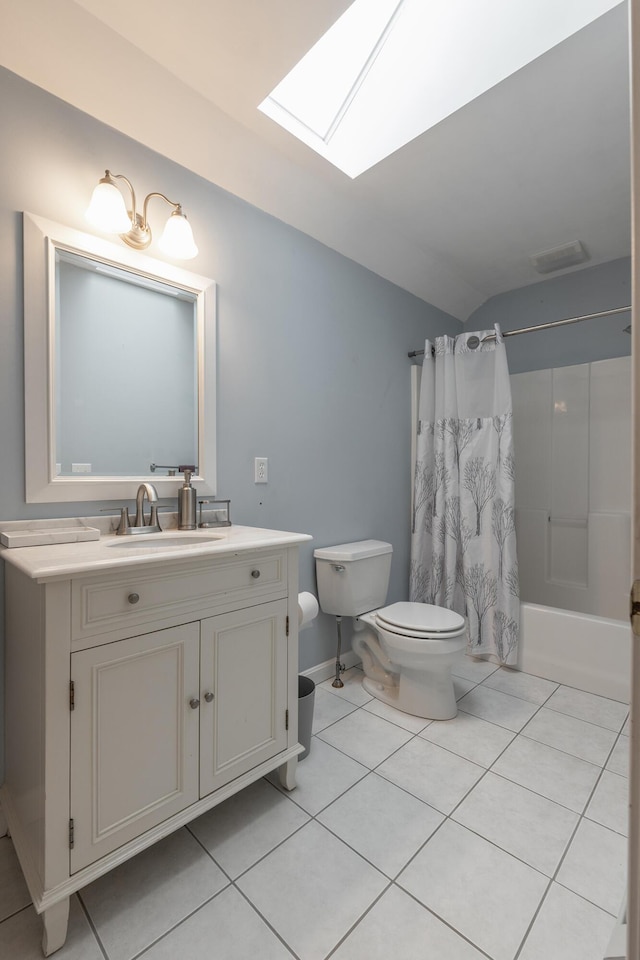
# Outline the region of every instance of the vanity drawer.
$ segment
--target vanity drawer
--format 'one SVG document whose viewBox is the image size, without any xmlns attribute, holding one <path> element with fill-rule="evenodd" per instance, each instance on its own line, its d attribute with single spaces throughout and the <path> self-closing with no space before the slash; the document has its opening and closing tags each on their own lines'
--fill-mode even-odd
<svg viewBox="0 0 640 960">
<path fill-rule="evenodd" d="M 285 596 L 287 591 L 287 556 L 285 550 L 256 555 L 233 558 L 226 557 L 177 568 L 152 569 L 145 567 L 102 577 L 80 578 L 72 580 L 71 600 L 72 608 L 72 639 L 77 640 L 187 614 L 194 620 L 207 611 L 231 610 L 237 607 Z"/>
</svg>

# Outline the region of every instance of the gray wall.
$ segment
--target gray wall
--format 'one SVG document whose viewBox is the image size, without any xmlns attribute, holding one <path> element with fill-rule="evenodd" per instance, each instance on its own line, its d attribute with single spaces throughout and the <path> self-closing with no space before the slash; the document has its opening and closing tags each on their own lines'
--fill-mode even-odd
<svg viewBox="0 0 640 960">
<path fill-rule="evenodd" d="M 631 258 L 622 258 L 600 265 L 576 270 L 492 297 L 474 312 L 465 324 L 465 332 L 489 329 L 497 322 L 504 331 L 629 305 L 631 301 Z M 595 319 L 547 331 L 506 338 L 509 367 L 511 373 L 576 364 L 629 355 L 631 351 L 631 337 L 623 331 L 631 322 L 630 311 L 608 318 Z"/>
<path fill-rule="evenodd" d="M 233 519 L 239 523 L 311 533 L 315 541 L 301 550 L 300 588 L 315 591 L 312 547 L 371 537 L 389 540 L 394 548 L 390 601 L 406 597 L 409 552 L 410 400 L 408 351 L 422 346 L 425 337 L 461 331 L 459 322 L 281 222 L 261 212 L 6 71 L 0 69 L 0 126 L 3 144 L 0 165 L 0 518 L 5 519 L 90 515 L 106 504 L 26 505 L 24 499 L 24 445 L 21 211 L 25 210 L 85 231 L 84 213 L 93 188 L 106 167 L 130 177 L 139 195 L 156 189 L 183 202 L 201 252 L 188 268 L 218 281 L 218 495 L 232 498 Z M 331 658 L 335 651 L 335 620 L 324 615 L 300 636 L 301 670 Z M 253 481 L 253 457 L 269 457 L 269 484 L 256 486 Z M 163 211 L 151 210 L 152 223 L 161 222 Z"/>
</svg>

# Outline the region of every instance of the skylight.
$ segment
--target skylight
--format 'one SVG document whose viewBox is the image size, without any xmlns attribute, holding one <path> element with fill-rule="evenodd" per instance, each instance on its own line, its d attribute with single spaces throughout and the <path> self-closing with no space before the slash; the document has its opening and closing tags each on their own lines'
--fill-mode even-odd
<svg viewBox="0 0 640 960">
<path fill-rule="evenodd" d="M 619 0 L 444 0 L 355 0 L 342 16 L 264 100 L 259 109 L 352 178 L 360 174 L 623 1 Z"/>
</svg>

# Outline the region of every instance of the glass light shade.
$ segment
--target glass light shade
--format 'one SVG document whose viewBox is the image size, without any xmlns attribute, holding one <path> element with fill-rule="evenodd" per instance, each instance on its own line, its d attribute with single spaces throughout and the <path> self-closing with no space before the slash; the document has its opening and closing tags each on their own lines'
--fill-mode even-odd
<svg viewBox="0 0 640 960">
<path fill-rule="evenodd" d="M 190 259 L 198 255 L 198 249 L 195 243 L 191 227 L 184 215 L 174 211 L 168 219 L 159 242 L 160 247 L 164 253 L 176 259 Z"/>
<path fill-rule="evenodd" d="M 114 184 L 101 180 L 94 189 L 91 201 L 86 213 L 87 220 L 99 229 L 105 232 L 122 234 L 130 231 L 132 226 L 131 220 L 127 212 L 123 196 L 119 190 Z"/>
</svg>

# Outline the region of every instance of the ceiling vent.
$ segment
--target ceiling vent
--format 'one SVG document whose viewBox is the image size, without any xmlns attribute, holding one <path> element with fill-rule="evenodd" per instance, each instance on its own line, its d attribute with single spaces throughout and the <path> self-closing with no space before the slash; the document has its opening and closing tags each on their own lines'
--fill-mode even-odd
<svg viewBox="0 0 640 960">
<path fill-rule="evenodd" d="M 586 261 L 590 258 L 581 241 L 574 241 L 567 244 L 531 256 L 531 262 L 537 272 L 543 274 L 566 268 Z"/>
</svg>

